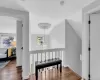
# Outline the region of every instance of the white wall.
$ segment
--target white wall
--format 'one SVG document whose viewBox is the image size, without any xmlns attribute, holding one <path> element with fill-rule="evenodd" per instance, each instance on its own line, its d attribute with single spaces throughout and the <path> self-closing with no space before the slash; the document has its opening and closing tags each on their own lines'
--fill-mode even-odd
<svg viewBox="0 0 100 80">
<path fill-rule="evenodd" d="M 60 24 L 56 25 L 50 33 L 50 47 L 53 48 L 65 48 L 65 21 L 62 21 Z"/>
<path fill-rule="evenodd" d="M 82 26 L 83 28 L 82 21 L 82 10 L 77 11 L 76 13 L 74 13 L 71 15 L 67 17 L 68 21 L 72 27 L 76 32 L 81 39 L 82 37 Z"/>
<path fill-rule="evenodd" d="M 65 31 L 66 29 L 65 36 L 65 43 L 66 53 L 64 55 L 64 62 L 65 66 L 68 66 L 78 74 L 81 75 L 81 70 L 82 64 L 80 59 L 80 55 L 82 52 L 82 42 L 80 38 L 76 32 L 72 27 L 66 19 L 65 21 Z"/>
<path fill-rule="evenodd" d="M 67 28 L 66 31 L 67 32 L 66 35 L 66 51 L 67 49 L 66 53 L 68 51 L 70 54 L 68 58 L 70 59 L 66 61 L 69 61 L 70 67 L 76 72 L 80 75 L 82 75 L 82 62 L 80 60 L 80 54 L 82 54 L 82 30 L 83 32 L 82 28 L 83 30 L 82 19 L 82 10 L 79 10 L 75 13 L 74 13 L 71 15 L 67 17 L 69 26 L 70 26 L 69 30 L 71 31 L 67 31 Z M 68 36 L 67 35 L 70 34 L 69 39 Z M 71 44 L 69 45 L 69 47 L 67 43 Z M 73 36 L 75 37 L 72 37 Z M 69 40 L 69 43 L 68 41 Z M 67 54 L 66 55 L 67 57 Z"/>
<path fill-rule="evenodd" d="M 32 34 L 31 37 L 31 48 L 32 50 L 36 50 L 43 49 L 42 46 L 37 45 L 37 36 L 41 36 L 39 37 L 45 36 L 42 34 Z M 49 48 L 50 43 L 49 39 L 50 41 L 49 36 L 50 35 L 46 35 L 45 38 L 45 40 L 48 46 L 46 47 Z"/>
<path fill-rule="evenodd" d="M 0 16 L 0 33 L 16 33 L 16 19 L 11 17 L 5 16 Z"/>
<path fill-rule="evenodd" d="M 70 19 L 70 21 L 69 19 L 67 23 L 67 20 L 63 21 L 59 24 L 55 26 L 53 30 L 51 31 L 50 36 L 50 44 L 51 42 L 50 47 L 53 48 L 66 48 L 66 50 L 65 54 L 63 54 L 64 63 L 63 64 L 64 66 L 68 66 L 78 74 L 81 75 L 82 69 L 81 71 L 82 64 L 80 59 L 80 55 L 82 52 L 82 46 L 81 35 L 81 31 L 80 31 L 82 27 L 80 23 L 79 25 L 77 20 L 75 23 L 75 21 Z"/>
<path fill-rule="evenodd" d="M 43 36 L 43 34 L 32 34 L 31 37 L 31 50 L 37 50 L 42 49 L 42 47 L 38 45 L 37 46 L 37 42 L 36 39 L 37 41 L 37 36 Z M 16 34 L 12 33 L 0 33 L 0 42 L 1 42 L 1 35 L 14 36 L 16 39 Z M 50 48 L 50 39 L 49 35 L 46 35 L 45 40 L 46 38 L 46 43 L 49 45 L 46 47 Z M 0 48 L 2 46 L 1 43 L 0 43 Z"/>
</svg>

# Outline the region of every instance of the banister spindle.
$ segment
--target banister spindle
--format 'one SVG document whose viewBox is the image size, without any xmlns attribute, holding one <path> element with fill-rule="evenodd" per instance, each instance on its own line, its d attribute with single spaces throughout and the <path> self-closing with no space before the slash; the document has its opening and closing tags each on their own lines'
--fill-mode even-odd
<svg viewBox="0 0 100 80">
<path fill-rule="evenodd" d="M 59 49 L 59 59 L 61 59 L 61 54 L 60 56 L 61 52 Z"/>
<path fill-rule="evenodd" d="M 38 52 L 37 54 L 37 63 L 38 61 Z"/>
<path fill-rule="evenodd" d="M 59 51 L 57 51 L 57 60 L 59 57 Z"/>
<path fill-rule="evenodd" d="M 45 53 L 45 62 L 46 60 L 46 51 Z"/>
<path fill-rule="evenodd" d="M 65 51 L 62 50 L 61 58 L 63 59 L 63 52 Z"/>
<path fill-rule="evenodd" d="M 57 57 L 57 51 L 55 51 L 55 60 Z"/>
<path fill-rule="evenodd" d="M 41 53 L 41 63 L 42 61 L 42 51 Z"/>
<path fill-rule="evenodd" d="M 49 59 L 48 52 L 47 50 L 46 55 L 46 61 Z"/>
<path fill-rule="evenodd" d="M 60 52 L 60 58 L 62 61 L 62 49 Z"/>
<path fill-rule="evenodd" d="M 58 51 L 56 51 L 56 60 L 58 57 Z"/>
<path fill-rule="evenodd" d="M 53 58 L 53 50 L 52 52 L 52 60 Z"/>
<path fill-rule="evenodd" d="M 48 60 L 50 60 L 50 52 L 48 52 L 48 58 L 49 56 Z"/>
<path fill-rule="evenodd" d="M 65 52 L 66 51 L 62 50 L 62 59 L 63 61 L 63 56 Z"/>
<path fill-rule="evenodd" d="M 35 64 L 34 53 L 32 56 L 33 68 L 33 74 L 35 71 L 35 65 L 33 64 Z"/>
<path fill-rule="evenodd" d="M 62 57 L 63 51 L 61 51 L 61 59 L 62 61 Z"/>
<path fill-rule="evenodd" d="M 60 49 L 58 52 L 58 57 L 60 60 Z"/>
<path fill-rule="evenodd" d="M 61 59 L 61 55 L 60 57 L 61 51 L 59 49 L 59 59 Z"/>
</svg>

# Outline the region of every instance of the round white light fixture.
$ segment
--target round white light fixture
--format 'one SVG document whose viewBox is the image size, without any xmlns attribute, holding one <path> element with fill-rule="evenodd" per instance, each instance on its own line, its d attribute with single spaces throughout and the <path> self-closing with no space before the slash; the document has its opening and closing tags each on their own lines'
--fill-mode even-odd
<svg viewBox="0 0 100 80">
<path fill-rule="evenodd" d="M 64 5 L 65 1 L 63 0 L 61 0 L 60 3 L 60 5 Z"/>
<path fill-rule="evenodd" d="M 39 23 L 38 26 L 42 29 L 49 29 L 51 25 L 52 24 L 46 23 Z"/>
<path fill-rule="evenodd" d="M 44 30 L 44 37 L 42 47 L 43 45 L 43 49 L 46 49 L 48 44 L 47 45 L 46 39 L 46 35 L 45 30 L 50 28 L 51 24 L 47 23 L 40 23 L 38 24 L 39 28 Z"/>
<path fill-rule="evenodd" d="M 22 0 L 20 1 L 24 1 L 26 0 Z"/>
</svg>

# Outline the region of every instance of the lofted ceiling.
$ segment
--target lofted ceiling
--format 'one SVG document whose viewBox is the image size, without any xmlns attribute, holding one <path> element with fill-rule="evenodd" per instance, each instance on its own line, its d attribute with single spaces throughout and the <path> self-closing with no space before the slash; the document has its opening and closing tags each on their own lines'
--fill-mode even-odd
<svg viewBox="0 0 100 80">
<path fill-rule="evenodd" d="M 79 10 L 83 8 L 84 6 L 93 1 L 95 0 L 64 0 L 65 2 L 65 4 L 64 5 L 60 5 L 60 1 L 62 0 L 0 0 L 0 7 L 4 7 L 20 10 L 26 10 L 30 12 L 30 19 L 31 33 L 36 34 L 40 34 L 44 32 L 42 30 L 38 28 L 38 24 L 42 22 L 49 23 L 52 25 L 50 29 L 47 32 L 49 33 L 54 27 L 56 25 L 69 16 L 75 13 Z M 12 21 L 12 25 L 14 25 L 13 23 Z M 9 19 L 8 22 L 10 21 Z"/>
</svg>

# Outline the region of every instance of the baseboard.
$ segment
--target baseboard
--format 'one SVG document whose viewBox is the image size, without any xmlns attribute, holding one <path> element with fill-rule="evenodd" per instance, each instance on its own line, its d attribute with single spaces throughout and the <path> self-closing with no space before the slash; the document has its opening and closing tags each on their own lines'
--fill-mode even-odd
<svg viewBox="0 0 100 80">
<path fill-rule="evenodd" d="M 68 65 L 63 65 L 63 67 L 71 67 Z"/>
<path fill-rule="evenodd" d="M 83 78 L 82 78 L 81 80 L 87 80 Z"/>
</svg>

